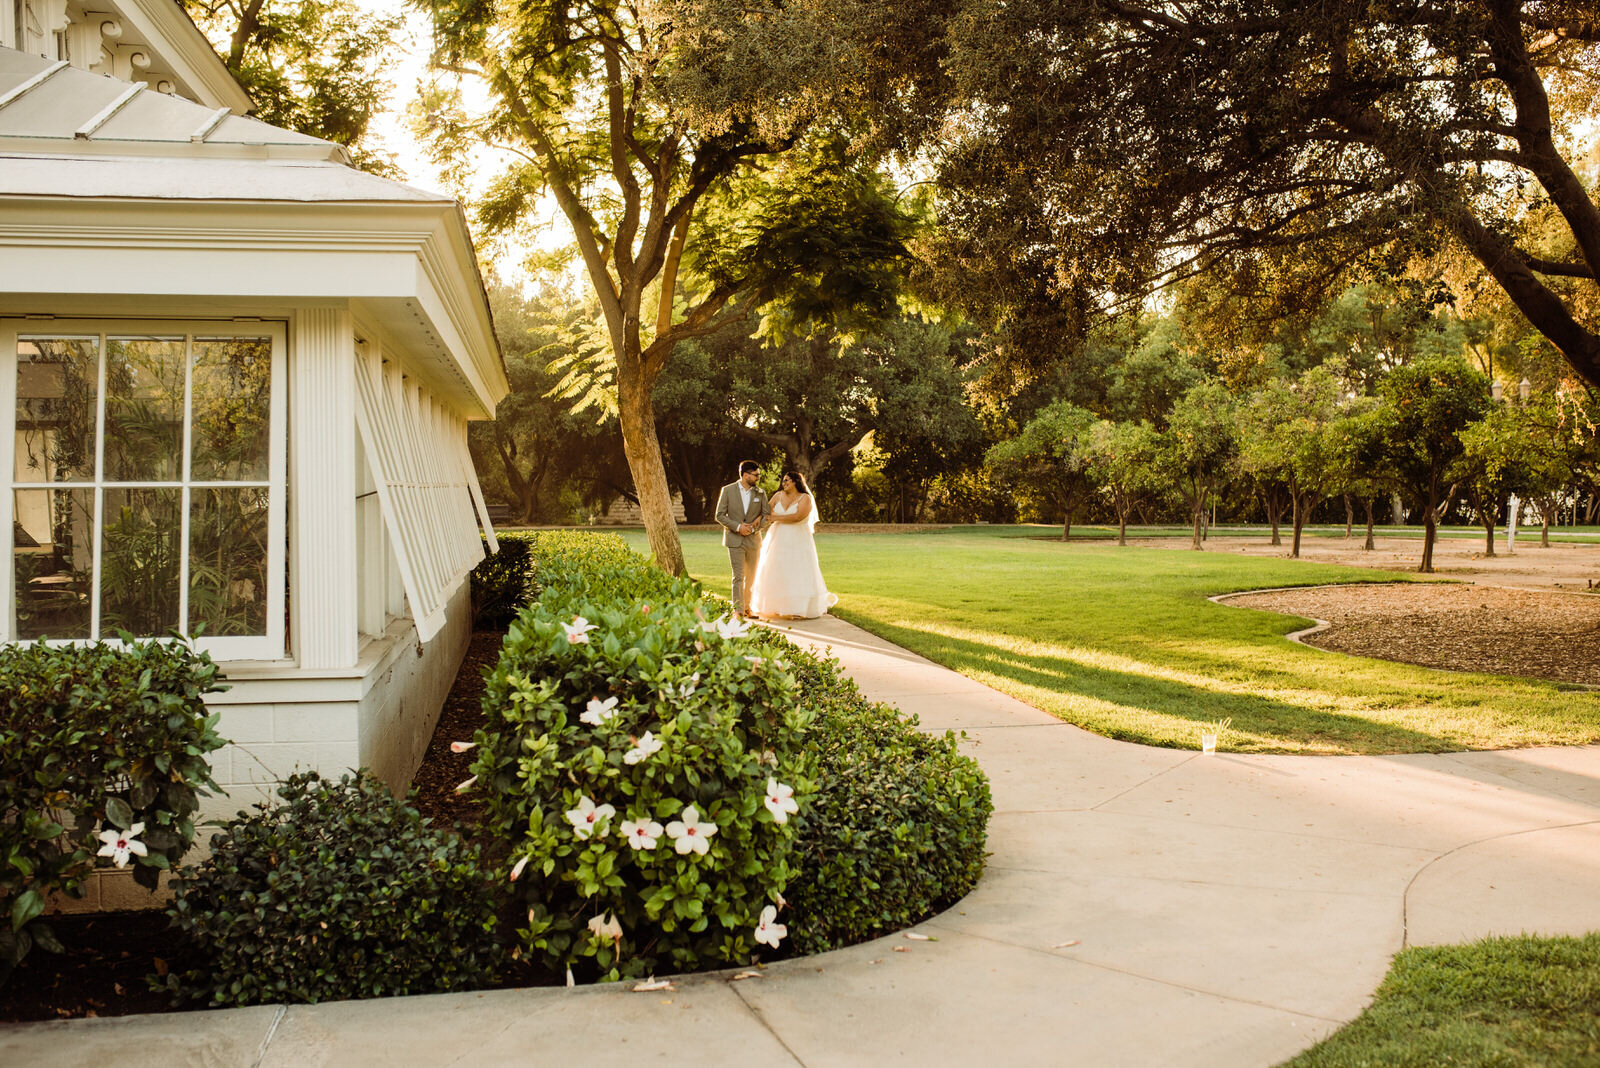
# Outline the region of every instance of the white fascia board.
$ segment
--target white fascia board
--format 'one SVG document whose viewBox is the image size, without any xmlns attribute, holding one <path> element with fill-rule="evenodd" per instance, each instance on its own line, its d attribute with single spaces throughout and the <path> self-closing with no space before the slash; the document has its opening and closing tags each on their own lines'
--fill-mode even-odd
<svg viewBox="0 0 1600 1068">
<path fill-rule="evenodd" d="M 240 114 L 253 112 L 255 104 L 233 77 L 204 35 L 174 0 L 113 0 L 117 12 L 131 24 L 139 38 L 149 43 L 179 82 L 193 93 L 199 103 L 212 107 L 227 107 Z"/>
<path fill-rule="evenodd" d="M 402 305 L 416 308 L 445 351 L 416 353 L 423 368 L 441 357 L 453 365 L 454 375 L 430 374 L 468 417 L 488 418 L 508 389 L 483 289 L 456 204 L 446 201 L 407 203 L 253 203 L 206 201 L 79 199 L 0 196 L 0 293 L 38 296 L 99 294 L 216 300 L 219 304 L 243 301 L 352 301 L 381 309 Z"/>
</svg>

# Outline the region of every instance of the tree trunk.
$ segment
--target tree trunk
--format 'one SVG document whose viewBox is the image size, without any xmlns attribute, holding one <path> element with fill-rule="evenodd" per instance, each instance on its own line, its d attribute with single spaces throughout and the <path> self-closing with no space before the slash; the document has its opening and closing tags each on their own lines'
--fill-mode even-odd
<svg viewBox="0 0 1600 1068">
<path fill-rule="evenodd" d="M 1354 513 L 1354 509 L 1350 494 L 1346 493 L 1343 498 L 1346 514 L 1346 532 L 1345 536 L 1346 540 L 1350 539 L 1353 533 Z"/>
<path fill-rule="evenodd" d="M 1126 546 L 1127 542 L 1126 531 L 1128 516 L 1130 509 L 1127 505 L 1118 508 L 1119 527 L 1118 534 L 1118 542 L 1119 546 Z"/>
<path fill-rule="evenodd" d="M 1390 495 L 1391 513 L 1391 521 L 1393 525 L 1399 526 L 1405 524 L 1405 512 L 1404 503 L 1401 497 L 1397 492 Z"/>
<path fill-rule="evenodd" d="M 1375 551 L 1374 526 L 1374 499 L 1368 496 L 1364 501 L 1366 520 L 1366 536 L 1363 551 Z"/>
<path fill-rule="evenodd" d="M 1300 554 L 1302 532 L 1308 503 L 1298 494 L 1293 497 L 1293 525 L 1291 558 L 1299 558 Z"/>
<path fill-rule="evenodd" d="M 1203 489 L 1197 490 L 1191 507 L 1192 515 L 1192 549 L 1198 551 L 1202 549 L 1202 526 L 1206 512 L 1206 504 L 1207 492 Z"/>
<path fill-rule="evenodd" d="M 1269 544 L 1274 547 L 1281 546 L 1280 525 L 1283 508 L 1277 487 L 1263 489 L 1262 498 L 1271 528 L 1271 539 Z"/>
<path fill-rule="evenodd" d="M 1430 486 L 1429 495 L 1423 511 L 1424 527 L 1424 548 L 1418 571 L 1422 573 L 1432 573 L 1434 569 L 1432 561 L 1434 542 L 1436 535 L 1436 511 L 1438 506 L 1437 489 Z"/>
<path fill-rule="evenodd" d="M 1496 556 L 1495 543 L 1495 532 L 1497 527 L 1496 518 L 1490 506 L 1479 510 L 1480 521 L 1486 531 L 1486 541 L 1485 556 L 1491 557 Z"/>
<path fill-rule="evenodd" d="M 650 390 L 640 379 L 643 375 L 629 365 L 637 366 L 638 356 L 618 360 L 618 411 L 625 453 L 633 479 L 651 552 L 660 568 L 672 575 L 682 576 L 686 570 L 656 429 Z M 625 367 L 634 373 L 624 373 Z"/>
</svg>

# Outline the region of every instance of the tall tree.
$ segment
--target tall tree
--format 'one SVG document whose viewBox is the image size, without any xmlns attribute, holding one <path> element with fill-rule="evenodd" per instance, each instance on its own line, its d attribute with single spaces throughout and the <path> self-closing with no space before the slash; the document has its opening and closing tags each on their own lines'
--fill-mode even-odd
<svg viewBox="0 0 1600 1068">
<path fill-rule="evenodd" d="M 1424 548 L 1418 571 L 1431 573 L 1439 507 L 1453 491 L 1447 476 L 1464 453 L 1460 433 L 1483 416 L 1491 403 L 1488 378 L 1462 361 L 1439 357 L 1420 360 L 1391 371 L 1380 384 L 1379 392 L 1383 402 L 1385 462 L 1422 508 L 1424 523 Z"/>
<path fill-rule="evenodd" d="M 266 122 L 344 145 L 359 168 L 388 176 L 399 176 L 392 160 L 369 143 L 370 125 L 389 92 L 386 63 L 402 20 L 397 16 L 380 16 L 347 0 L 181 0 L 182 6 L 215 47 L 230 72 L 253 99 L 256 115 Z"/>
<path fill-rule="evenodd" d="M 1294 298 L 1318 294 L 1350 271 L 1389 278 L 1449 240 L 1470 254 L 1586 381 L 1600 386 L 1600 333 L 1578 298 L 1594 294 L 1600 267 L 1600 210 L 1569 163 L 1571 124 L 1585 117 L 1600 81 L 1600 25 L 1591 0 L 1413 0 L 1400 4 L 1347 0 L 1223 0 L 1202 4 L 1101 0 L 955 0 L 946 16 L 940 81 L 931 84 L 960 110 L 945 136 L 939 175 L 950 195 L 945 257 L 976 278 L 959 290 L 1003 319 L 1028 319 L 1022 308 L 1039 305 L 1056 316 L 1103 307 L 1105 291 L 1134 298 L 1177 277 L 1209 269 L 1229 272 L 1242 291 Z M 1529 208 L 1545 197 L 1568 238 L 1571 257 L 1553 258 L 1526 237 Z"/>
<path fill-rule="evenodd" d="M 1090 474 L 1109 498 L 1118 520 L 1118 545 L 1127 545 L 1126 530 L 1129 516 L 1141 496 L 1157 488 L 1159 464 L 1157 435 L 1148 423 L 1128 421 L 1117 423 L 1102 419 L 1091 428 L 1087 446 Z"/>
<path fill-rule="evenodd" d="M 1476 519 L 1485 531 L 1485 556 L 1495 556 L 1495 532 L 1502 512 L 1511 496 L 1525 494 L 1532 485 L 1527 459 L 1533 451 L 1532 428 L 1525 412 L 1509 405 L 1491 405 L 1483 417 L 1463 430 L 1460 436 L 1463 452 L 1453 475 L 1459 482 Z"/>
<path fill-rule="evenodd" d="M 823 152 L 792 154 L 818 122 L 833 118 L 859 88 L 856 58 L 873 33 L 869 6 L 733 0 L 666 0 L 648 5 L 602 0 L 495 5 L 415 0 L 433 19 L 435 65 L 444 78 L 425 98 L 423 124 L 439 158 L 464 169 L 475 145 L 495 146 L 511 160 L 479 207 L 479 220 L 492 232 L 513 229 L 530 217 L 543 196 L 553 199 L 572 232 L 585 274 L 598 300 L 615 365 L 618 415 L 651 549 L 661 568 L 679 574 L 684 570 L 651 394 L 677 343 L 716 331 L 734 301 L 803 308 L 777 317 L 786 329 L 809 329 L 806 319 L 830 318 L 839 305 L 882 303 L 878 253 L 899 254 L 892 199 Z M 731 218 L 736 205 L 751 223 L 730 233 L 708 233 L 705 214 Z M 482 87 L 483 107 L 461 89 L 464 79 Z M 839 227 L 853 231 L 848 240 L 823 237 Z M 863 229 L 879 240 L 868 249 L 858 238 Z M 687 245 L 706 251 L 684 260 Z"/>
</svg>

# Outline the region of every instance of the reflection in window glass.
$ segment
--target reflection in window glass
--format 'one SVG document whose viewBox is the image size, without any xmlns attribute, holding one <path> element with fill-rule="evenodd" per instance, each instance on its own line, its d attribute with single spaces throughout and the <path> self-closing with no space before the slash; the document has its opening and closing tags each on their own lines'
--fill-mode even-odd
<svg viewBox="0 0 1600 1068">
<path fill-rule="evenodd" d="M 177 481 L 181 476 L 186 357 L 184 339 L 109 337 L 106 344 L 105 481 Z"/>
<path fill-rule="evenodd" d="M 97 338 L 23 337 L 18 343 L 14 481 L 28 483 L 94 481 L 99 351 Z"/>
<path fill-rule="evenodd" d="M 179 624 L 181 489 L 129 489 L 108 487 L 104 491 L 104 514 L 100 567 L 100 634 L 109 637 L 124 629 L 137 637 L 162 636 Z"/>
<path fill-rule="evenodd" d="M 13 634 L 19 638 L 86 638 L 91 636 L 93 513 L 93 489 L 23 489 L 14 492 L 13 557 L 15 597 Z"/>
<path fill-rule="evenodd" d="M 195 338 L 193 348 L 191 478 L 197 480 L 255 481 L 268 478 L 271 343 L 269 338 Z"/>
<path fill-rule="evenodd" d="M 196 488 L 192 491 L 189 558 L 190 578 L 188 610 L 190 634 L 203 625 L 206 636 L 258 635 L 266 632 L 269 491 L 264 487 L 232 488 Z"/>
</svg>

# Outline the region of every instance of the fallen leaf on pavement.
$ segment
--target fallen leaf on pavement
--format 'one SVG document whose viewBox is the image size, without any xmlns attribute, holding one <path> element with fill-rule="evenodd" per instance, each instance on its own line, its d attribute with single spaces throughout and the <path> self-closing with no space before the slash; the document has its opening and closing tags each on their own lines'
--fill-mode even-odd
<svg viewBox="0 0 1600 1068">
<path fill-rule="evenodd" d="M 667 990 L 675 990 L 675 987 L 670 980 L 649 980 L 635 985 L 632 989 L 633 992 L 649 992 Z"/>
</svg>

